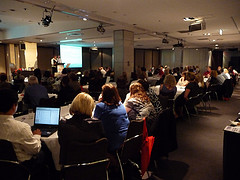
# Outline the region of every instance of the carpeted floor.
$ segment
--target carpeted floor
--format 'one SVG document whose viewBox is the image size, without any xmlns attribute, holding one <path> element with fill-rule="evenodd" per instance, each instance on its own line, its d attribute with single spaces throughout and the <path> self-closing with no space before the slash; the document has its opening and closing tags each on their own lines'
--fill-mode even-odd
<svg viewBox="0 0 240 180">
<path fill-rule="evenodd" d="M 226 126 L 230 124 L 229 120 L 235 120 L 240 109 L 240 85 L 237 85 L 234 90 L 232 97 L 229 101 L 222 101 L 212 100 L 211 105 L 211 111 L 199 111 L 199 114 L 195 116 L 191 116 L 191 122 L 186 118 L 182 121 L 177 122 L 177 127 L 178 149 L 170 154 L 168 160 L 163 160 L 162 164 L 159 167 L 158 172 L 154 172 L 154 176 L 148 179 L 175 180 L 223 180 L 223 136 L 224 132 L 223 130 Z"/>
</svg>

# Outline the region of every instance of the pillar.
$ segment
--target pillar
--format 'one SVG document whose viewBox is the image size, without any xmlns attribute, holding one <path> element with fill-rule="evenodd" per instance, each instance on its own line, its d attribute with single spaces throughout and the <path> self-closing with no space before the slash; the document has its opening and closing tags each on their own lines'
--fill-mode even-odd
<svg viewBox="0 0 240 180">
<path fill-rule="evenodd" d="M 115 81 L 116 81 L 118 77 L 122 75 L 122 72 L 126 72 L 127 74 L 128 79 L 129 81 L 131 76 L 131 72 L 133 72 L 134 68 L 134 33 L 129 31 L 123 30 L 117 30 L 115 31 L 114 32 L 114 49 L 113 54 L 114 58 L 113 65 L 114 63 Z"/>
</svg>

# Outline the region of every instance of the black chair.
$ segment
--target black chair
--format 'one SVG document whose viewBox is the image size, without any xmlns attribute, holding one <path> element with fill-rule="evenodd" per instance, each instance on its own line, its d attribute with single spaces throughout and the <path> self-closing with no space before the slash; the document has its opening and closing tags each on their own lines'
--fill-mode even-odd
<svg viewBox="0 0 240 180">
<path fill-rule="evenodd" d="M 69 146 L 66 156 L 66 161 L 63 166 L 62 171 L 62 179 L 67 180 L 75 180 L 73 179 L 82 180 L 94 180 L 92 179 L 100 180 L 104 180 L 108 179 L 108 174 L 107 170 L 109 163 L 109 158 L 107 158 L 107 150 L 108 142 L 106 138 L 101 138 L 103 139 L 100 139 L 95 142 L 90 143 L 86 143 L 72 142 Z"/>
<path fill-rule="evenodd" d="M 191 110 L 194 110 L 197 115 L 198 113 L 198 111 L 196 106 L 199 104 L 200 104 L 201 100 L 202 94 L 198 94 L 198 95 L 191 97 L 189 97 L 189 98 L 184 105 L 184 107 L 186 111 L 188 118 L 190 121 L 190 116 Z"/>
<path fill-rule="evenodd" d="M 3 180 L 30 180 L 31 176 L 29 170 L 24 166 L 19 163 L 16 156 L 15 152 L 13 148 L 12 143 L 6 140 L 0 140 L 0 179 Z"/>
<path fill-rule="evenodd" d="M 129 126 L 128 128 L 127 135 L 122 146 L 116 153 L 119 163 L 122 175 L 122 180 L 127 179 L 130 175 L 126 173 L 124 173 L 124 166 L 128 163 L 130 162 L 132 165 L 139 166 L 141 160 L 141 156 L 140 152 L 142 144 L 143 129 L 143 125 L 144 121 L 142 120 L 134 120 L 132 121 L 131 121 Z"/>
</svg>

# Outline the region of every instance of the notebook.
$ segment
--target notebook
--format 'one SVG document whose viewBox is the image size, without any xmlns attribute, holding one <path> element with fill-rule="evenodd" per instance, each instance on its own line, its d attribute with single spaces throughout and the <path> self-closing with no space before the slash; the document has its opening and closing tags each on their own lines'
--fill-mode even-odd
<svg viewBox="0 0 240 180">
<path fill-rule="evenodd" d="M 60 117 L 60 108 L 48 107 L 36 107 L 36 109 L 34 121 L 34 129 L 38 129 L 37 128 L 41 130 L 42 134 L 43 137 L 47 137 L 51 135 L 52 134 L 57 131 L 59 123 Z"/>
</svg>

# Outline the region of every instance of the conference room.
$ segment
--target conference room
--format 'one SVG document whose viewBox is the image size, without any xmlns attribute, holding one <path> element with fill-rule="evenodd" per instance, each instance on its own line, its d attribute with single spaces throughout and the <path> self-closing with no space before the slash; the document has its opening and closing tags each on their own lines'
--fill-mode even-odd
<svg viewBox="0 0 240 180">
<path fill-rule="evenodd" d="M 152 160 L 149 164 L 148 173 L 143 174 L 142 179 L 228 179 L 229 175 L 225 163 L 229 161 L 223 159 L 227 157 L 223 139 L 225 127 L 231 125 L 230 120 L 234 121 L 238 115 L 238 72 L 240 72 L 240 28 L 239 2 L 234 0 L 208 1 L 179 1 L 175 0 L 171 1 L 156 0 L 146 2 L 134 0 L 130 2 L 124 0 L 112 2 L 106 0 L 100 1 L 92 1 L 62 0 L 56 1 L 48 0 L 1 0 L 0 5 L 0 74 L 4 73 L 5 81 L 18 92 L 18 109 L 14 116 L 19 121 L 33 126 L 35 108 L 40 106 L 60 109 L 59 119 L 70 119 L 69 110 L 74 97 L 81 91 L 92 95 L 96 106 L 101 100 L 102 85 L 110 83 L 117 89 L 123 104 L 132 84 L 144 79 L 149 85 L 148 91 L 156 95 L 160 102 L 165 103 L 166 98 L 161 97 L 161 91 L 167 71 L 176 78 L 176 92 L 170 102 L 173 102 L 190 87 L 177 83 L 183 72 L 192 72 L 201 76 L 205 85 L 210 86 L 211 76 L 208 67 L 211 67 L 211 71 L 218 71 L 218 67 L 228 70 L 228 73 L 221 72 L 224 78 L 231 79 L 230 85 L 220 84 L 213 86 L 211 90 L 196 94 L 200 98 L 197 104 L 183 105 L 183 118 L 179 118 L 174 112 L 174 125 L 170 127 L 169 122 L 163 123 L 163 128 L 167 132 L 163 138 L 176 135 L 174 140 L 166 138 L 163 145 L 170 145 L 166 142 L 177 142 L 178 146 L 156 161 Z M 41 138 L 52 153 L 56 170 L 59 174 L 63 167 L 59 162 L 60 147 L 57 132 L 50 136 Z M 31 90 L 30 76 L 37 76 L 39 87 Z M 38 95 L 28 95 L 40 89 L 43 85 L 45 94 L 38 98 Z M 34 99 L 48 99 L 32 105 Z M 118 174 L 120 179 L 125 176 L 124 169 Z M 205 72 L 209 72 L 208 76 L 204 76 Z M 0 87 L 4 80 L 0 79 Z M 175 108 L 171 103 L 171 111 Z M 198 111 L 192 112 L 191 107 Z M 213 137 L 207 140 L 205 136 Z"/>
</svg>

